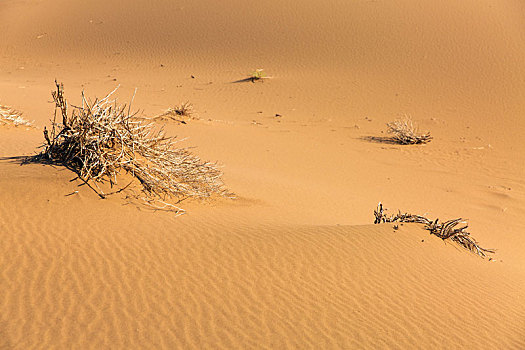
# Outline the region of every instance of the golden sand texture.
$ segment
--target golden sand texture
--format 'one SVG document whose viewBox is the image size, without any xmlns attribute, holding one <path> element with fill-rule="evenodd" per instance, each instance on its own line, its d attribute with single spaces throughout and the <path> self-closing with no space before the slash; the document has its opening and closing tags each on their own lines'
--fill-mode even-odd
<svg viewBox="0 0 525 350">
<path fill-rule="evenodd" d="M 525 5 L 519 0 L 412 1 L 274 0 L 255 2 L 236 0 L 34 1 L 0 0 L 0 100 L 34 121 L 35 128 L 0 128 L 0 349 L 148 349 L 283 349 L 355 348 L 382 349 L 525 349 L 525 146 L 522 139 L 525 132 Z M 167 135 L 177 135 L 202 158 L 220 161 L 227 186 L 235 192 L 238 199 L 181 203 L 188 214 L 177 218 L 127 201 L 123 193 L 102 201 L 67 169 L 39 164 L 21 165 L 21 156 L 35 154 L 52 115 L 51 92 L 55 78 L 63 82 L 71 103 L 79 104 L 82 89 L 88 97 L 103 96 L 120 84 L 116 97 L 124 104 L 138 91 L 132 104 L 149 118 L 189 100 L 195 117 L 183 124 L 162 119 Z M 434 237 L 416 225 L 374 225 L 372 212 L 380 200 L 392 211 L 399 209 L 445 219 L 469 218 L 469 231 L 485 247 L 497 249 L 494 261 L 487 261 Z M 386 124 L 406 115 L 434 139 L 426 145 L 402 146 L 389 142 Z M 254 83 L 241 81 L 261 67 L 272 78 Z"/>
</svg>

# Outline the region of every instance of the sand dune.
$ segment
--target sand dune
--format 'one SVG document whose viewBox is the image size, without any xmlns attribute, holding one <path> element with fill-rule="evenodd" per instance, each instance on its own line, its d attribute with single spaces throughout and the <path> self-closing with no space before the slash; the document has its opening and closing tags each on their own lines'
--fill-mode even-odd
<svg viewBox="0 0 525 350">
<path fill-rule="evenodd" d="M 166 1 L 40 1 L 0 0 L 0 105 L 11 105 L 36 123 L 34 128 L 0 126 L 0 343 L 1 349 L 60 348 L 210 348 L 214 349 L 303 348 L 472 348 L 525 349 L 525 234 L 525 148 L 523 144 L 525 104 L 525 8 L 521 1 L 314 1 Z M 134 106 L 148 117 L 184 101 L 193 102 L 197 118 L 184 125 L 166 121 L 167 133 L 180 136 L 200 156 L 223 163 L 226 182 L 238 199 L 183 203 L 189 214 L 177 218 L 130 203 L 121 195 L 102 200 L 76 180 L 68 169 L 37 164 L 21 165 L 21 156 L 34 154 L 42 141 L 42 130 L 52 116 L 51 91 L 54 79 L 64 82 L 68 101 L 78 105 L 82 89 L 91 97 L 102 96 L 120 84 L 116 97 L 126 103 L 137 89 Z M 484 260 L 430 235 L 418 225 L 407 224 L 394 231 L 391 225 L 372 226 L 372 211 L 380 200 L 388 207 L 445 219 L 462 217 L 470 219 L 470 230 L 483 246 L 498 249 L 493 261 Z M 385 123 L 407 114 L 425 131 L 429 130 L 435 139 L 427 145 L 405 147 L 379 141 L 385 137 Z M 235 83 L 261 67 L 272 77 L 261 83 Z"/>
<path fill-rule="evenodd" d="M 435 347 L 518 348 L 523 346 L 522 330 L 525 309 L 516 302 L 521 294 L 525 276 L 505 263 L 490 263 L 463 252 L 415 227 L 407 225 L 395 232 L 390 225 L 372 226 L 294 226 L 263 224 L 213 214 L 172 219 L 170 215 L 143 213 L 114 201 L 86 209 L 86 205 L 94 200 L 83 194 L 65 198 L 56 191 L 65 182 L 46 168 L 33 182 L 35 187 L 57 183 L 41 191 L 42 198 L 34 198 L 35 189 L 18 180 L 9 185 L 19 198 L 14 204 L 2 204 L 2 227 L 2 303 L 3 340 L 14 348 L 48 347 L 70 348 L 74 347 L 259 348 L 378 348 Z M 13 171 L 23 178 L 24 166 Z"/>
</svg>

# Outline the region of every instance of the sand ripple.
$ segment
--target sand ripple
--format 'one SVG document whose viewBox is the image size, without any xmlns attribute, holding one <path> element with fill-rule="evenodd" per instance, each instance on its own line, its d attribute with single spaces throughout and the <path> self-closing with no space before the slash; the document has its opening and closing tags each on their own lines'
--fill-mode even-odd
<svg viewBox="0 0 525 350">
<path fill-rule="evenodd" d="M 68 198 L 70 207 L 67 211 L 58 200 L 35 199 L 32 193 L 19 189 L 18 194 L 26 197 L 16 203 L 1 202 L 0 207 L 1 335 L 3 348 L 27 349 L 38 348 L 211 348 L 215 349 L 336 348 L 402 348 L 423 346 L 428 348 L 519 348 L 525 345 L 523 337 L 525 314 L 522 288 L 525 276 L 501 263 L 489 263 L 444 244 L 416 227 L 405 227 L 394 233 L 390 226 L 288 226 L 253 224 L 226 218 L 194 219 L 190 217 L 174 220 L 166 215 L 153 215 L 111 202 L 92 201 L 82 197 Z M 32 197 L 35 206 L 23 205 Z"/>
</svg>

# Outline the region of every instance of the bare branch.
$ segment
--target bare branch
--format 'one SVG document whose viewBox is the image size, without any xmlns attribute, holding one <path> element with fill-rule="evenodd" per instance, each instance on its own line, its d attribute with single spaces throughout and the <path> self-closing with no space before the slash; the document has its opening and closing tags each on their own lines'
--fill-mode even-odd
<svg viewBox="0 0 525 350">
<path fill-rule="evenodd" d="M 432 221 L 424 216 L 406 213 L 402 214 L 401 211 L 394 215 L 389 216 L 385 213 L 387 209 L 383 208 L 381 201 L 375 211 L 374 209 L 375 224 L 397 222 L 407 222 L 420 223 L 425 225 L 425 229 L 429 230 L 431 234 L 433 234 L 444 240 L 449 239 L 453 241 L 468 250 L 475 253 L 484 259 L 489 254 L 494 254 L 495 250 L 480 247 L 478 243 L 466 230 L 468 227 L 467 221 L 460 218 L 439 223 L 439 219 Z M 461 224 L 458 228 L 457 226 Z"/>
</svg>

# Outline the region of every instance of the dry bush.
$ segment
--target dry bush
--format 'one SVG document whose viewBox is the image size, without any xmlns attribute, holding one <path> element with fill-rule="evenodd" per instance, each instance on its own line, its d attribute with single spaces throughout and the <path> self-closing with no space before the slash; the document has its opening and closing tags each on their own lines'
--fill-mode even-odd
<svg viewBox="0 0 525 350">
<path fill-rule="evenodd" d="M 483 258 L 490 254 L 496 253 L 494 249 L 488 249 L 480 247 L 478 243 L 466 230 L 468 226 L 467 222 L 461 218 L 450 220 L 440 223 L 438 218 L 433 221 L 421 215 L 415 215 L 407 213 L 402 214 L 400 210 L 396 215 L 387 216 L 385 212 L 387 211 L 383 207 L 382 203 L 379 203 L 377 208 L 374 212 L 375 219 L 374 223 L 377 224 L 381 223 L 400 222 L 420 223 L 425 225 L 425 229 L 429 230 L 431 234 L 433 234 L 444 240 L 449 239 L 453 241 L 462 247 L 478 255 Z"/>
<path fill-rule="evenodd" d="M 23 126 L 32 127 L 33 123 L 27 120 L 22 117 L 22 113 L 18 111 L 7 106 L 0 105 L 0 125 L 4 125 Z"/>
<path fill-rule="evenodd" d="M 111 93 L 102 99 L 88 100 L 82 92 L 82 104 L 78 107 L 69 105 L 64 97 L 63 85 L 55 82 L 56 90 L 52 94 L 56 106 L 54 118 L 50 130 L 44 129 L 45 144 L 44 149 L 35 159 L 62 164 L 75 171 L 83 182 L 95 185 L 97 192 L 103 199 L 106 195 L 96 183 L 105 182 L 115 185 L 122 171 L 131 175 L 140 183 L 145 202 L 182 200 L 186 198 L 205 198 L 217 194 L 222 195 L 226 194 L 222 178 L 222 173 L 216 164 L 203 161 L 189 152 L 188 148 L 177 148 L 175 138 L 168 136 L 152 122 L 145 122 L 137 118 L 126 105 L 117 105 L 116 101 L 110 100 Z"/>
<path fill-rule="evenodd" d="M 420 134 L 417 128 L 409 117 L 405 116 L 405 117 L 386 124 L 387 126 L 387 132 L 393 135 L 392 138 L 394 142 L 405 145 L 412 144 L 422 144 L 430 142 L 432 139 L 429 132 L 425 134 Z"/>
</svg>

